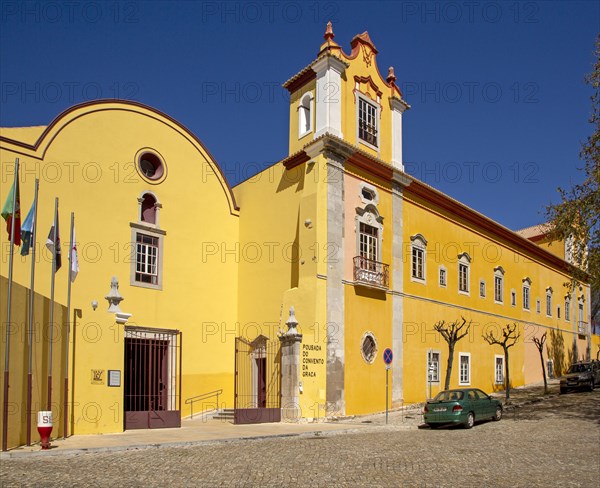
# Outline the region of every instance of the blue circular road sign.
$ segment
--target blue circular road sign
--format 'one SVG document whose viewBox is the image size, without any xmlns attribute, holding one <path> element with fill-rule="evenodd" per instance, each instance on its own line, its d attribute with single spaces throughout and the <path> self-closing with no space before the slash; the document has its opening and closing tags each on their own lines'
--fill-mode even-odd
<svg viewBox="0 0 600 488">
<path fill-rule="evenodd" d="M 393 357 L 393 353 L 391 349 L 390 348 L 386 348 L 384 351 L 383 355 L 383 359 L 386 365 L 388 365 L 392 363 Z"/>
</svg>

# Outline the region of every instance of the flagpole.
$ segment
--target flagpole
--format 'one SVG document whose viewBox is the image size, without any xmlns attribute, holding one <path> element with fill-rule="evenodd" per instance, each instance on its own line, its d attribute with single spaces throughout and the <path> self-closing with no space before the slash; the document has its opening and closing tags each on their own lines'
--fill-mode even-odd
<svg viewBox="0 0 600 488">
<path fill-rule="evenodd" d="M 15 158 L 15 172 L 13 186 L 12 215 L 11 220 L 10 248 L 9 263 L 7 301 L 6 341 L 5 352 L 5 358 L 3 398 L 3 416 L 2 439 L 2 451 L 7 451 L 8 431 L 8 417 L 9 395 L 9 375 L 10 343 L 11 303 L 13 272 L 13 252 L 15 232 L 15 221 L 16 205 L 18 190 L 18 179 L 19 159 Z"/>
<path fill-rule="evenodd" d="M 35 181 L 34 200 L 34 211 L 32 227 L 31 242 L 32 257 L 30 279 L 30 291 L 28 309 L 28 336 L 29 340 L 28 359 L 28 371 L 27 394 L 27 446 L 31 445 L 31 418 L 32 396 L 32 371 L 33 329 L 34 295 L 35 263 L 36 253 L 37 223 L 37 208 L 39 185 L 39 180 L 37 177 Z"/>
<path fill-rule="evenodd" d="M 74 212 L 71 212 L 70 243 L 68 261 L 67 281 L 68 279 L 67 310 L 66 337 L 65 367 L 64 390 L 64 403 L 63 416 L 64 422 L 63 433 L 63 437 L 65 440 L 67 436 L 68 414 L 68 385 L 69 345 L 70 323 L 71 301 L 71 289 L 72 281 L 71 277 L 72 269 L 72 252 L 74 245 Z"/>
<path fill-rule="evenodd" d="M 54 315 L 55 278 L 56 268 L 58 232 L 57 223 L 58 225 L 58 196 L 55 199 L 54 227 L 53 238 L 53 246 L 52 267 L 51 286 L 50 310 L 49 337 L 48 377 L 47 386 L 47 410 L 51 411 L 52 389 L 52 361 L 53 339 Z"/>
</svg>

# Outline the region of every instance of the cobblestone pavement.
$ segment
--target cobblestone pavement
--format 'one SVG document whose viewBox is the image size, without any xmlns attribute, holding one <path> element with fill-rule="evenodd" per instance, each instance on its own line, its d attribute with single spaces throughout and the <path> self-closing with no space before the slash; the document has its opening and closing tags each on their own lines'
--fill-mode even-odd
<svg viewBox="0 0 600 488">
<path fill-rule="evenodd" d="M 596 487 L 600 478 L 600 390 L 562 395 L 553 394 L 538 402 L 536 395 L 522 396 L 516 406 L 509 406 L 502 421 L 480 423 L 470 430 L 451 428 L 438 430 L 405 428 L 422 422 L 417 410 L 390 414 L 390 425 L 383 425 L 385 415 L 347 420 L 349 430 L 355 422 L 372 422 L 368 429 L 355 432 L 314 434 L 292 437 L 208 443 L 194 446 L 160 448 L 44 457 L 39 455 L 3 459 L 0 469 L 1 487 L 34 486 L 109 486 L 113 488 L 145 486 L 254 487 L 303 486 L 318 487 L 455 487 L 459 486 L 514 487 Z"/>
</svg>

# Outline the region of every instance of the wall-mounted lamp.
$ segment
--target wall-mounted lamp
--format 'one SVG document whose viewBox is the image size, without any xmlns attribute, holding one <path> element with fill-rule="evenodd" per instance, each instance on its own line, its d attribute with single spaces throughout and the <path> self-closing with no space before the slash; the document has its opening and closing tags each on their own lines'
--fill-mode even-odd
<svg viewBox="0 0 600 488">
<path fill-rule="evenodd" d="M 98 305 L 98 301 L 96 300 L 92 300 L 91 305 L 94 311 L 97 309 Z"/>
</svg>

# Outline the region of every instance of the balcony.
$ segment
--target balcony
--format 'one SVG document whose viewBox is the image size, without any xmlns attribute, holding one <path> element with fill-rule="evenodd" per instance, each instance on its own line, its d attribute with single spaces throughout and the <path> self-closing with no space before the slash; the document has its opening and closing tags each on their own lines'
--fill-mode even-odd
<svg viewBox="0 0 600 488">
<path fill-rule="evenodd" d="M 372 288 L 388 290 L 389 286 L 389 265 L 359 256 L 353 257 L 354 263 L 354 268 L 353 275 L 354 283 L 360 285 Z"/>
<path fill-rule="evenodd" d="M 587 322 L 579 321 L 577 324 L 578 334 L 582 336 L 585 336 L 587 333 Z"/>
</svg>

